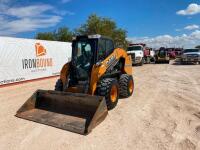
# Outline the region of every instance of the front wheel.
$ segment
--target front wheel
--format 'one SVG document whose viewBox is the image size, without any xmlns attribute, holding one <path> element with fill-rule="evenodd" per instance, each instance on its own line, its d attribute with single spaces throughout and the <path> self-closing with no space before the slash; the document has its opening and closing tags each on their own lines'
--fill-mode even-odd
<svg viewBox="0 0 200 150">
<path fill-rule="evenodd" d="M 186 62 L 181 60 L 181 64 L 184 65 L 186 65 Z"/>
<path fill-rule="evenodd" d="M 144 60 L 143 58 L 139 64 L 139 66 L 143 66 L 144 62 Z"/>
<path fill-rule="evenodd" d="M 107 79 L 103 79 L 100 83 L 98 87 L 98 91 L 97 92 L 99 96 L 104 96 L 105 98 L 108 110 L 111 110 L 112 109 L 117 105 L 119 96 L 119 85 L 117 80 L 115 79 L 109 78 L 105 78 Z"/>
<path fill-rule="evenodd" d="M 120 97 L 126 98 L 132 95 L 134 90 L 134 81 L 132 76 L 127 74 L 123 74 L 120 76 L 119 83 L 119 87 L 120 85 L 119 89 Z"/>
<path fill-rule="evenodd" d="M 55 86 L 55 91 L 63 91 L 63 84 L 61 79 L 58 79 Z"/>
</svg>

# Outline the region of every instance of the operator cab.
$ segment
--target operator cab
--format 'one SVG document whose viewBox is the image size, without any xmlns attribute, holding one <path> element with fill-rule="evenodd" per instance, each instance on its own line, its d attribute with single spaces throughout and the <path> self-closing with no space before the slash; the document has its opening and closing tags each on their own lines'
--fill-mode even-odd
<svg viewBox="0 0 200 150">
<path fill-rule="evenodd" d="M 161 47 L 158 52 L 158 56 L 161 58 L 164 58 L 168 56 L 168 50 L 166 48 L 162 47 Z"/>
<path fill-rule="evenodd" d="M 94 64 L 97 64 L 103 61 L 112 53 L 114 49 L 114 45 L 113 41 L 109 38 L 99 35 L 89 35 L 87 36 L 78 36 L 74 38 L 73 37 L 72 48 L 72 55 L 71 68 L 69 80 L 69 86 L 76 86 L 82 84 L 86 85 L 88 86 L 84 89 L 88 89 L 91 73 Z"/>
</svg>

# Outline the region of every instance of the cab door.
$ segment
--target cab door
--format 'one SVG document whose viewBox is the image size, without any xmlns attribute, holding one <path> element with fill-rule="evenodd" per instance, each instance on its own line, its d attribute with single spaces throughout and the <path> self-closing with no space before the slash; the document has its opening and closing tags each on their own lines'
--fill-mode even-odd
<svg viewBox="0 0 200 150">
<path fill-rule="evenodd" d="M 114 49 L 114 45 L 112 40 L 108 39 L 100 39 L 99 42 L 98 58 L 98 61 L 102 61 L 106 59 L 113 51 Z"/>
</svg>

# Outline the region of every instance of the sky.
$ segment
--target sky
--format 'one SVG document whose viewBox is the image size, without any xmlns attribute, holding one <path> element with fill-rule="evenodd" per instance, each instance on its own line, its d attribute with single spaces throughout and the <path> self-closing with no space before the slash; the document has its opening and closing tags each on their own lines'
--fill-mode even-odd
<svg viewBox="0 0 200 150">
<path fill-rule="evenodd" d="M 95 13 L 99 16 L 110 18 L 116 22 L 119 27 L 125 29 L 128 35 L 127 39 L 132 41 L 133 43 L 142 42 L 152 47 L 158 47 L 162 46 L 171 47 L 181 47 L 190 48 L 200 44 L 200 0 L 45 0 L 41 1 L 37 0 L 0 0 L 0 36 L 7 36 L 25 38 L 34 38 L 37 32 L 44 32 L 53 31 L 59 27 L 66 26 L 73 30 L 85 22 L 87 18 L 90 14 Z"/>
</svg>

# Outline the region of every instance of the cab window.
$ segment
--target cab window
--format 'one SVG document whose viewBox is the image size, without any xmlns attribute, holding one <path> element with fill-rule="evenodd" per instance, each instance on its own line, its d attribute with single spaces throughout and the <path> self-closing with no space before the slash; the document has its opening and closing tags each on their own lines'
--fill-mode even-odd
<svg viewBox="0 0 200 150">
<path fill-rule="evenodd" d="M 99 39 L 99 44 L 98 57 L 99 62 L 100 60 L 104 60 L 106 57 L 106 40 L 102 39 L 100 41 Z"/>
<path fill-rule="evenodd" d="M 113 52 L 114 48 L 113 42 L 110 40 L 106 40 L 106 46 L 107 56 L 111 54 Z"/>
<path fill-rule="evenodd" d="M 92 63 L 91 60 L 92 62 L 93 53 L 92 48 L 94 47 L 92 42 L 88 40 L 89 41 L 78 41 L 74 43 L 74 49 L 72 53 L 73 53 L 74 60 L 75 59 L 78 61 L 76 62 L 78 66 L 79 65 L 90 63 L 88 64 Z"/>
</svg>

